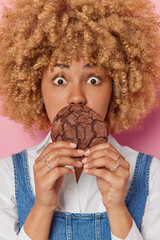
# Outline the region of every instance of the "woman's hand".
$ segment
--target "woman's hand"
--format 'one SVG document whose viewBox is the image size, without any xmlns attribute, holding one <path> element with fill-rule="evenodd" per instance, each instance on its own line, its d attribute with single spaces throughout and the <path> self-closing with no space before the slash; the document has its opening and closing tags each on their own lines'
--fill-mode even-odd
<svg viewBox="0 0 160 240">
<path fill-rule="evenodd" d="M 86 158 L 81 161 L 84 163 L 84 172 L 87 174 L 92 175 L 97 177 L 97 184 L 102 195 L 103 203 L 107 211 L 108 212 L 117 209 L 119 209 L 125 206 L 125 202 L 126 190 L 129 177 L 129 164 L 118 152 L 112 145 L 108 143 L 103 143 L 105 144 L 100 144 L 92 147 L 86 152 L 85 153 Z"/>
<path fill-rule="evenodd" d="M 62 186 L 63 180 L 65 175 L 72 174 L 74 173 L 74 168 L 70 169 L 65 165 L 69 165 L 77 168 L 82 167 L 82 163 L 72 158 L 73 157 L 80 157 L 84 155 L 84 151 L 75 149 L 77 145 L 66 142 L 55 142 L 47 145 L 47 146 L 44 150 L 36 160 L 33 168 L 34 170 L 35 183 L 36 199 L 36 204 L 41 207 L 49 210 L 54 212 L 54 211 L 57 206 L 59 202 L 59 193 Z"/>
<path fill-rule="evenodd" d="M 105 144 L 100 144 L 92 147 L 87 151 L 85 153 L 86 158 L 81 161 L 84 163 L 84 173 L 98 177 L 97 178 L 97 184 L 102 195 L 102 200 L 107 212 L 110 224 L 111 232 L 116 236 L 121 239 L 126 238 L 132 227 L 133 221 L 129 212 L 125 204 L 125 200 L 127 185 L 129 177 L 129 169 L 130 165 L 118 152 L 112 145 L 108 143 L 103 143 Z"/>
<path fill-rule="evenodd" d="M 71 157 L 80 157 L 84 155 L 84 151 L 79 151 L 75 149 L 77 145 L 66 142 L 55 142 L 47 145 L 47 146 L 36 160 L 33 169 L 34 170 L 35 184 L 36 199 L 34 205 L 29 214 L 26 220 L 24 225 L 24 229 L 27 235 L 32 239 L 48 239 L 53 214 L 58 204 L 59 200 L 59 193 L 62 186 L 64 176 L 68 174 L 72 174 L 75 172 L 65 166 L 68 165 L 75 167 L 81 167 L 83 163 L 77 163 L 79 162 Z"/>
</svg>

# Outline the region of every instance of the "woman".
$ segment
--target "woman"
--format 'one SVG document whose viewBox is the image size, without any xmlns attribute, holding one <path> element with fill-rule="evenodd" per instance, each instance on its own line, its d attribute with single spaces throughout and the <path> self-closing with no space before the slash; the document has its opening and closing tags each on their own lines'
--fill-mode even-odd
<svg viewBox="0 0 160 240">
<path fill-rule="evenodd" d="M 151 2 L 140 0 L 135 2 L 129 1 L 86 0 L 78 1 L 60 1 L 50 0 L 44 1 L 34 0 L 16 0 L 12 10 L 5 9 L 2 21 L 2 27 L 0 39 L 1 50 L 0 69 L 1 75 L 0 88 L 3 104 L 3 114 L 18 122 L 23 123 L 25 128 L 33 135 L 32 128 L 34 124 L 37 130 L 42 129 L 50 130 L 52 121 L 59 110 L 66 106 L 76 104 L 86 105 L 102 116 L 107 122 L 111 133 L 129 129 L 136 124 L 149 113 L 151 109 L 157 106 L 157 91 L 159 87 L 158 77 L 159 57 L 158 48 L 160 39 L 158 33 L 158 18 L 153 12 Z M 110 135 L 107 143 L 97 145 L 86 150 L 77 149 L 75 143 L 61 142 L 51 142 L 50 132 L 41 144 L 32 148 L 2 159 L 0 163 L 0 201 L 1 205 L 0 212 L 1 239 L 81 239 L 124 239 L 131 240 L 135 239 L 156 240 L 160 235 L 160 209 L 159 205 L 160 195 L 160 162 L 155 158 L 119 145 L 114 138 Z M 83 157 L 81 162 L 75 161 L 74 157 Z M 66 165 L 71 165 L 73 169 L 67 168 Z"/>
</svg>

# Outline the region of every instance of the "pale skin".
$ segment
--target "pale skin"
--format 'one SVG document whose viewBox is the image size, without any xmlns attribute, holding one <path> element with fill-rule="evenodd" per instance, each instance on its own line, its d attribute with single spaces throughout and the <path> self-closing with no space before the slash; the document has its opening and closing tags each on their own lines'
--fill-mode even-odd
<svg viewBox="0 0 160 240">
<path fill-rule="evenodd" d="M 103 203 L 106 209 L 108 216 L 112 233 L 123 240 L 128 234 L 132 226 L 133 221 L 126 207 L 125 202 L 126 190 L 129 177 L 129 164 L 121 154 L 118 160 L 120 164 L 116 172 L 109 171 L 116 167 L 117 163 L 115 160 L 119 153 L 111 144 L 107 143 L 100 144 L 84 151 L 76 149 L 76 145 L 66 142 L 56 142 L 49 144 L 35 161 L 34 168 L 36 198 L 35 203 L 26 220 L 24 225 L 24 229 L 28 236 L 33 240 L 47 240 L 49 235 L 50 226 L 53 214 L 59 202 L 59 193 L 63 183 L 64 175 L 75 174 L 77 183 L 83 169 L 85 174 L 91 175 L 96 177 L 98 187 L 102 195 Z M 80 58 L 77 62 L 73 60 L 70 66 L 65 66 L 59 61 L 52 71 L 47 68 L 44 71 L 41 85 L 41 89 L 47 114 L 51 122 L 60 109 L 71 104 L 83 104 L 89 107 L 101 115 L 105 119 L 107 113 L 112 91 L 112 84 L 111 80 L 102 68 L 101 76 L 96 76 L 96 67 L 90 66 L 84 59 Z M 46 153 L 48 156 L 48 161 L 51 167 L 51 170 L 47 168 L 46 164 L 42 161 Z M 82 162 L 77 161 L 71 157 L 83 157 Z M 66 165 L 70 165 L 75 168 L 72 170 L 66 167 Z M 62 77 L 58 76 L 62 71 Z"/>
</svg>

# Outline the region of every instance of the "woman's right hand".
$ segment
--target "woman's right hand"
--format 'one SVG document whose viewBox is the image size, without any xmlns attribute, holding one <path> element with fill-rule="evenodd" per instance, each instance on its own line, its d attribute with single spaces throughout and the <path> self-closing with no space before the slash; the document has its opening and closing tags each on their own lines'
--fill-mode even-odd
<svg viewBox="0 0 160 240">
<path fill-rule="evenodd" d="M 68 142 L 55 142 L 53 143 L 49 143 L 47 146 L 36 160 L 33 168 L 34 172 L 35 184 L 36 199 L 35 203 L 39 206 L 54 212 L 54 211 L 58 205 L 59 201 L 59 193 L 62 186 L 63 180 L 65 175 L 73 174 L 75 172 L 74 169 L 70 169 L 65 165 L 70 165 L 77 168 L 82 167 L 82 163 L 77 161 L 74 157 L 80 157 L 84 155 L 84 151 L 75 149 L 77 145 L 71 144 Z M 47 162 L 44 162 L 44 157 L 47 161 Z M 48 161 L 50 169 L 47 165 Z"/>
</svg>

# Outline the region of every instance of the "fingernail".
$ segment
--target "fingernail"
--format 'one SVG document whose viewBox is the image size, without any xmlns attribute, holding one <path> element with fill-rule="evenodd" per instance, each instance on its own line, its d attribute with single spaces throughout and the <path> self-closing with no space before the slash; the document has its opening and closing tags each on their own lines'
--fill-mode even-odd
<svg viewBox="0 0 160 240">
<path fill-rule="evenodd" d="M 83 159 L 82 162 L 84 165 L 87 161 L 87 157 Z"/>
<path fill-rule="evenodd" d="M 85 163 L 84 168 L 87 168 L 88 166 L 88 164 L 86 164 Z"/>
<path fill-rule="evenodd" d="M 84 172 L 88 172 L 89 170 L 88 169 L 84 169 Z"/>
<path fill-rule="evenodd" d="M 81 161 L 77 161 L 78 164 L 82 165 L 82 162 Z"/>
<path fill-rule="evenodd" d="M 84 155 L 87 156 L 90 154 L 90 150 L 88 149 L 85 153 Z"/>
<path fill-rule="evenodd" d="M 76 151 L 80 154 L 83 154 L 84 152 L 84 150 L 79 150 L 79 149 Z"/>
<path fill-rule="evenodd" d="M 74 148 L 78 145 L 74 143 L 70 143 L 70 146 Z"/>
</svg>

